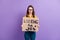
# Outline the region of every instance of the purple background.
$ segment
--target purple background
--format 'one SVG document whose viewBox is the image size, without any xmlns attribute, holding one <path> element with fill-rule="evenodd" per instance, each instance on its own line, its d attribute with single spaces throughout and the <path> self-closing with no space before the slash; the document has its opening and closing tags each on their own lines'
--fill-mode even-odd
<svg viewBox="0 0 60 40">
<path fill-rule="evenodd" d="M 37 32 L 36 36 L 36 40 L 60 40 L 60 0 L 0 0 L 0 40 L 24 40 L 24 34 L 21 30 L 21 26 L 22 22 L 20 21 L 22 21 L 22 17 L 26 14 L 26 9 L 29 4 L 32 4 L 34 6 L 36 15 L 40 18 L 40 28 L 39 32 Z"/>
</svg>

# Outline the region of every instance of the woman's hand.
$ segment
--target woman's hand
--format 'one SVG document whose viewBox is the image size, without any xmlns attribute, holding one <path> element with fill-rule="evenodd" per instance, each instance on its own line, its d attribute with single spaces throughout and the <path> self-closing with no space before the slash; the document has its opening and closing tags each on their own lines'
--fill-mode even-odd
<svg viewBox="0 0 60 40">
<path fill-rule="evenodd" d="M 23 25 L 20 26 L 23 27 Z"/>
</svg>

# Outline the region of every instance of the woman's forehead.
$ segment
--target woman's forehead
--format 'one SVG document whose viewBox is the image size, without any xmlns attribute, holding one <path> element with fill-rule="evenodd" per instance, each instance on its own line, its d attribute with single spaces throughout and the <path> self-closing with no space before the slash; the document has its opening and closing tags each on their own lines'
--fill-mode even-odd
<svg viewBox="0 0 60 40">
<path fill-rule="evenodd" d="M 31 7 L 29 7 L 29 9 L 34 9 Z"/>
</svg>

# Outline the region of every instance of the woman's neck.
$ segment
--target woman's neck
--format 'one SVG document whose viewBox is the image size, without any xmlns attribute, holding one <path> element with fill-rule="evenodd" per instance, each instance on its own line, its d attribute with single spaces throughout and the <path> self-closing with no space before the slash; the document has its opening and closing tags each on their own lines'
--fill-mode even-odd
<svg viewBox="0 0 60 40">
<path fill-rule="evenodd" d="M 32 14 L 29 14 L 29 17 L 32 17 Z"/>
</svg>

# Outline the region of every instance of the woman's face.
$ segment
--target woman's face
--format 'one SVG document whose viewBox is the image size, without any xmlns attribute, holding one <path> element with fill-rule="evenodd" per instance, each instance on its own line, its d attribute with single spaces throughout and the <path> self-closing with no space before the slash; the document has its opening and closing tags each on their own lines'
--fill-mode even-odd
<svg viewBox="0 0 60 40">
<path fill-rule="evenodd" d="M 33 8 L 31 7 L 29 7 L 29 14 L 32 14 L 33 10 Z"/>
</svg>

